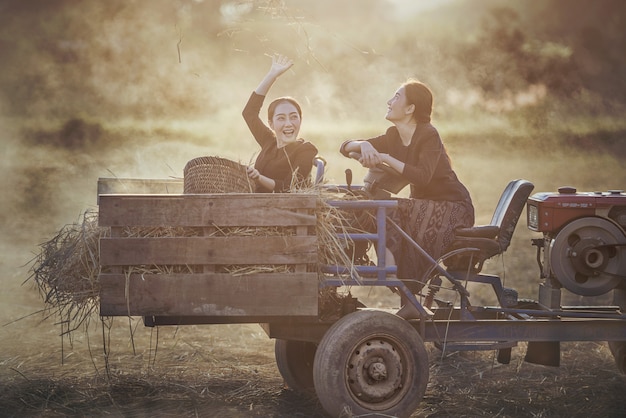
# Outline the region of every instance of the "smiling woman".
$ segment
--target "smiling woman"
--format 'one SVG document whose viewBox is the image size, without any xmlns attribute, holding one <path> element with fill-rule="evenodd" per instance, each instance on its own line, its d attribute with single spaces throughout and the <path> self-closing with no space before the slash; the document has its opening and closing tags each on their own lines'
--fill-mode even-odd
<svg viewBox="0 0 626 418">
<path fill-rule="evenodd" d="M 283 55 L 273 55 L 270 69 L 259 85 L 252 94 L 243 111 L 243 116 L 251 132 L 261 147 L 261 151 L 256 160 L 254 167 L 248 167 L 248 177 L 256 183 L 256 192 L 286 192 L 293 186 L 306 185 L 310 176 L 313 160 L 317 153 L 317 148 L 311 143 L 298 138 L 301 124 L 302 111 L 300 106 L 296 100 L 290 97 L 281 97 L 273 101 L 268 108 L 268 121 L 269 127 L 258 117 L 266 95 L 276 79 L 290 68 L 294 63 Z"/>
<path fill-rule="evenodd" d="M 391 212 L 391 219 L 400 226 L 433 258 L 437 259 L 444 254 L 452 239 L 455 229 L 473 226 L 475 218 L 474 209 L 470 193 L 454 171 L 447 151 L 437 129 L 431 123 L 433 96 L 431 91 L 425 84 L 410 78 L 400 86 L 388 101 L 386 119 L 394 125 L 388 128 L 384 134 L 368 139 L 347 140 L 340 146 L 340 152 L 347 157 L 356 152 L 362 165 L 370 169 L 385 165 L 410 186 L 410 197 L 398 199 L 398 209 Z M 417 294 L 428 277 L 424 277 L 428 272 L 428 264 L 421 253 L 399 236 L 397 230 L 390 228 L 389 233 L 387 259 L 390 263 L 397 262 L 397 274 L 400 279 L 410 280 L 410 289 Z"/>
</svg>

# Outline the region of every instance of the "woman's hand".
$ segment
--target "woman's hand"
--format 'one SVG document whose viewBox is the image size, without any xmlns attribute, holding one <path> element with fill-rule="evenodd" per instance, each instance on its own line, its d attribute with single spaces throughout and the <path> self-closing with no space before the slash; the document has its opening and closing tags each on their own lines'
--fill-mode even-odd
<svg viewBox="0 0 626 418">
<path fill-rule="evenodd" d="M 363 166 L 369 168 L 373 168 L 382 163 L 384 158 L 382 154 L 377 151 L 369 142 L 365 141 L 360 143 L 360 151 L 361 157 L 359 161 Z"/>
<path fill-rule="evenodd" d="M 359 161 L 365 168 L 372 168 L 379 167 L 382 163 L 392 168 L 400 176 L 403 172 L 405 164 L 401 161 L 393 157 L 387 153 L 379 153 L 368 141 L 360 141 L 359 143 L 361 156 Z"/>
<path fill-rule="evenodd" d="M 269 91 L 269 90 L 278 77 L 284 73 L 293 66 L 293 61 L 287 57 L 283 55 L 279 54 L 274 54 L 272 57 L 272 63 L 270 69 L 255 90 L 256 93 L 265 97 Z"/>
<path fill-rule="evenodd" d="M 246 169 L 249 179 L 256 181 L 259 179 L 260 175 L 259 171 L 255 168 L 252 166 L 248 166 Z"/>
<path fill-rule="evenodd" d="M 272 64 L 269 71 L 273 76 L 277 78 L 293 66 L 293 61 L 286 56 L 279 54 L 274 54 L 272 57 Z"/>
<path fill-rule="evenodd" d="M 249 166 L 246 168 L 248 177 L 253 181 L 259 186 L 269 191 L 273 191 L 276 186 L 276 182 L 272 179 L 261 174 L 257 169 L 252 166 Z"/>
</svg>

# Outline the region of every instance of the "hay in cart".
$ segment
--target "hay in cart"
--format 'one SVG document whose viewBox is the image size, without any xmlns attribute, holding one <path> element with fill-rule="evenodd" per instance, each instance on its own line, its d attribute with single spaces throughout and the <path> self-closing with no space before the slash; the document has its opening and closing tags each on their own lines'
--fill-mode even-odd
<svg viewBox="0 0 626 418">
<path fill-rule="evenodd" d="M 98 227 L 98 213 L 87 210 L 76 223 L 66 226 L 52 239 L 40 245 L 40 252 L 33 261 L 30 278 L 34 281 L 44 300 L 49 316 L 59 315 L 68 332 L 76 329 L 93 314 L 98 312 L 100 288 L 98 279 L 102 269 L 99 257 L 99 239 L 111 235 L 110 227 Z M 352 266 L 354 261 L 347 251 L 351 244 L 338 236 L 347 233 L 350 226 L 345 213 L 327 204 L 327 200 L 334 200 L 345 197 L 325 191 L 321 188 L 310 187 L 306 188 L 295 188 L 292 193 L 315 194 L 317 202 L 314 215 L 316 219 L 315 232 L 317 239 L 318 264 L 309 266 L 308 271 L 317 271 L 320 265 L 333 265 Z M 201 157 L 190 161 L 185 168 L 185 194 L 212 193 L 250 193 L 251 189 L 244 166 L 235 162 L 216 157 Z M 204 228 L 182 227 L 126 227 L 116 233 L 123 237 L 136 238 L 212 236 L 217 237 L 246 237 L 289 236 L 297 234 L 294 227 L 249 227 L 224 227 Z M 215 266 L 216 272 L 239 276 L 261 273 L 291 273 L 294 266 L 275 264 L 241 265 L 231 264 Z M 202 267 L 191 265 L 135 265 L 124 267 L 124 274 L 144 273 L 148 274 L 197 273 L 202 272 Z"/>
</svg>

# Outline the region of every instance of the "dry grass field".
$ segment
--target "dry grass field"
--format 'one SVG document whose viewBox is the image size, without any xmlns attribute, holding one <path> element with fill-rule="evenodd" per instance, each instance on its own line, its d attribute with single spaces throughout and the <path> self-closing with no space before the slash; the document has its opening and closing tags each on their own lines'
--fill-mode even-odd
<svg viewBox="0 0 626 418">
<path fill-rule="evenodd" d="M 139 319 L 116 318 L 113 323 L 102 324 L 96 317 L 92 320 L 89 333 L 78 331 L 63 339 L 59 336 L 60 327 L 38 315 L 21 318 L 41 308 L 41 302 L 24 288 L 10 288 L 11 301 L 3 297 L 2 318 L 19 320 L 1 327 L 2 355 L 0 362 L 0 409 L 6 417 L 40 416 L 44 417 L 73 416 L 174 417 L 219 416 L 224 417 L 323 417 L 324 413 L 314 395 L 298 395 L 284 388 L 273 357 L 273 343 L 257 325 L 223 325 L 144 328 Z M 494 352 L 453 352 L 444 354 L 429 345 L 430 377 L 427 393 L 413 417 L 566 417 L 622 417 L 626 380 L 616 369 L 605 342 L 562 343 L 561 367 L 557 368 L 523 363 L 524 343 L 515 348 L 509 365 L 497 364 Z M 3 274 L 10 273 L 10 269 L 3 265 Z M 15 272 L 12 282 L 22 273 Z"/>
<path fill-rule="evenodd" d="M 188 326 L 177 328 L 143 329 L 141 324 L 134 332 L 134 350 L 131 345 L 128 324 L 118 318 L 107 341 L 109 361 L 107 370 L 103 358 L 103 338 L 98 323 L 87 341 L 86 334 L 76 333 L 73 343 L 60 341 L 59 328 L 32 318 L 3 328 L 0 385 L 0 409 L 6 417 L 108 416 L 133 417 L 323 417 L 324 413 L 314 395 L 298 395 L 284 388 L 273 358 L 273 344 L 257 325 Z M 492 352 L 441 353 L 430 346 L 430 378 L 427 392 L 414 417 L 597 417 L 623 417 L 624 377 L 617 372 L 606 343 L 564 343 L 560 369 L 523 363 L 524 347 L 515 348 L 510 365 L 498 365 Z"/>
<path fill-rule="evenodd" d="M 535 191 L 554 191 L 565 184 L 586 191 L 626 189 L 626 126 L 622 79 L 624 3 L 600 0 L 589 8 L 587 2 L 507 2 L 519 15 L 519 20 L 481 20 L 499 0 L 414 1 L 410 0 L 231 1 L 181 0 L 74 2 L 67 0 L 0 0 L 0 233 L 0 417 L 321 417 L 325 415 L 314 394 L 298 395 L 285 388 L 274 360 L 274 343 L 257 324 L 145 328 L 139 318 L 116 318 L 112 323 L 92 314 L 87 325 L 63 337 L 59 317 L 47 315 L 45 302 L 28 276 L 40 245 L 87 211 L 97 209 L 96 185 L 99 177 L 140 178 L 181 178 L 186 161 L 210 154 L 249 164 L 259 152 L 241 117 L 242 106 L 269 66 L 269 55 L 278 51 L 294 58 L 295 65 L 272 89 L 271 96 L 292 95 L 303 103 L 302 137 L 315 143 L 328 164 L 326 179 L 330 184 L 345 183 L 345 169 L 352 169 L 357 184 L 366 171 L 337 153 L 343 139 L 374 136 L 385 131 L 386 100 L 407 77 L 418 77 L 432 87 L 435 95 L 434 125 L 440 130 L 456 171 L 472 194 L 479 224 L 488 222 L 499 196 L 509 180 L 523 177 L 535 183 Z M 426 395 L 413 417 L 625 417 L 626 377 L 618 372 L 605 341 L 563 343 L 560 368 L 524 363 L 525 343 L 514 348 L 510 365 L 497 364 L 494 352 L 442 352 L 429 345 L 430 377 Z M 490 261 L 485 271 L 498 274 L 524 298 L 537 299 L 539 276 L 531 234 L 522 217 L 507 254 Z M 390 293 L 353 289 L 371 307 L 387 302 Z M 494 302 L 482 289 L 471 289 L 475 304 Z M 570 73 L 575 60 L 578 72 Z"/>
<path fill-rule="evenodd" d="M 6 235 L 2 242 L 2 262 L 0 266 L 5 284 L 0 300 L 1 317 L 0 406 L 3 416 L 142 416 L 307 417 L 323 416 L 323 411 L 314 395 L 298 395 L 284 388 L 274 360 L 273 343 L 258 325 L 218 325 L 145 328 L 139 318 L 119 318 L 103 324 L 97 316 L 92 316 L 87 332 L 82 328 L 61 339 L 58 318 L 39 313 L 45 306 L 29 278 L 29 264 L 38 243 L 46 240 L 59 228 L 58 224 L 41 225 L 34 222 L 21 225 L 30 229 L 30 236 Z M 453 352 L 444 354 L 430 345 L 430 379 L 426 395 L 414 417 L 482 416 L 587 417 L 591 416 L 622 417 L 626 378 L 618 372 L 605 342 L 562 343 L 561 367 L 555 368 L 524 363 L 525 344 L 514 347 L 511 364 L 497 364 L 494 352 Z M 595 180 L 582 173 L 612 172 L 615 184 L 605 180 L 599 187 L 607 189 L 626 182 L 617 158 L 609 156 L 580 160 L 585 166 L 573 174 L 565 162 L 548 162 L 545 155 L 518 155 L 515 160 L 528 169 L 528 178 L 540 184 L 546 184 L 546 177 L 539 175 L 542 167 L 551 172 L 550 182 L 554 184 L 583 184 L 589 189 Z M 506 285 L 517 289 L 524 298 L 537 298 L 538 272 L 530 240 L 533 236 L 521 219 L 512 246 L 503 257 L 492 260 L 487 267 L 488 271 L 504 275 Z M 467 161 L 479 161 L 481 153 L 474 148 L 453 142 L 450 147 L 462 167 L 460 176 L 472 179 L 469 186 L 477 196 L 478 217 L 487 222 L 501 188 L 483 183 Z M 502 180 L 524 175 L 499 150 L 489 157 L 490 165 L 500 171 Z M 370 306 L 388 303 L 390 292 L 372 293 L 363 289 L 353 289 Z M 474 289 L 474 299 L 479 303 L 492 304 L 493 300 L 480 289 Z M 564 156 L 565 161 L 577 158 L 578 150 L 572 150 Z M 337 159 L 337 164 L 355 168 L 351 161 Z M 87 195 L 95 203 L 95 183 Z M 66 193 L 60 185 L 55 191 Z"/>
</svg>

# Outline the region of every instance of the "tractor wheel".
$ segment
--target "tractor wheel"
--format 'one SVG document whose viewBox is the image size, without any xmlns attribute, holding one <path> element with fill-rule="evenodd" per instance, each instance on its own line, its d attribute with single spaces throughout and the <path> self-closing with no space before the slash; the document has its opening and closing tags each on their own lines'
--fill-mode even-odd
<svg viewBox="0 0 626 418">
<path fill-rule="evenodd" d="M 275 356 L 278 369 L 283 378 L 287 388 L 297 392 L 304 392 L 312 390 L 314 386 L 313 381 L 313 366 L 317 345 L 311 342 L 277 339 L 275 343 Z"/>
<path fill-rule="evenodd" d="M 617 366 L 621 373 L 626 374 L 626 341 L 609 341 L 608 344 L 614 358 Z M 619 289 L 614 290 L 614 304 L 620 307 L 622 312 L 626 311 L 626 289 L 619 288 Z"/>
<path fill-rule="evenodd" d="M 363 310 L 346 315 L 334 324 L 326 333 L 319 344 L 315 358 L 313 374 L 316 394 L 324 409 L 332 416 L 383 416 L 408 417 L 417 407 L 421 401 L 427 387 L 429 371 L 429 359 L 423 340 L 415 329 L 403 319 L 390 313 L 374 310 Z"/>
</svg>

